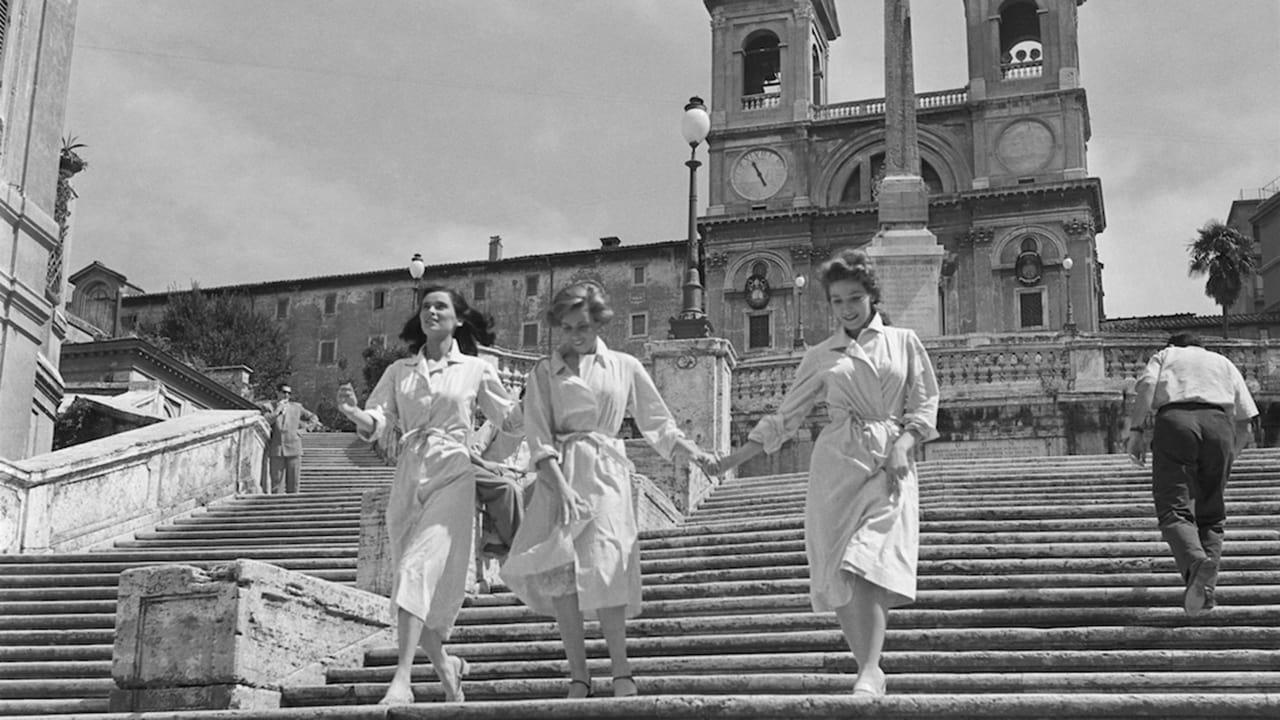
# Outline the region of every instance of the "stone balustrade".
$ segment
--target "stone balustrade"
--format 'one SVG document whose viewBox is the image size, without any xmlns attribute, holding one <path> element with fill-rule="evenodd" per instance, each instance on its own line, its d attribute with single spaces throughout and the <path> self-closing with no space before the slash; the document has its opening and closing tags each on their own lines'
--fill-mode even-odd
<svg viewBox="0 0 1280 720">
<path fill-rule="evenodd" d="M 885 98 L 872 99 L 812 107 L 812 120 L 827 120 L 847 118 L 873 117 L 883 115 L 885 111 Z M 931 109 L 964 105 L 968 99 L 968 90 L 963 88 L 918 94 L 916 104 L 918 109 Z"/>
<path fill-rule="evenodd" d="M 480 347 L 480 356 L 492 362 L 498 370 L 499 376 L 505 386 L 514 393 L 518 394 L 522 392 L 528 375 L 541 356 L 537 354 L 526 353 L 495 347 Z"/>
<path fill-rule="evenodd" d="M 1043 70 L 1043 64 L 1041 60 L 1033 60 L 1035 61 L 1018 62 L 1003 64 L 1001 66 L 1002 79 L 1007 80 L 1013 80 L 1035 78 L 1041 77 Z"/>
<path fill-rule="evenodd" d="M 763 94 L 750 95 L 742 97 L 742 110 L 749 111 L 769 109 L 779 107 L 781 103 L 781 98 L 780 94 L 774 93 L 767 93 Z"/>
<path fill-rule="evenodd" d="M 16 462 L 0 461 L 0 553 L 68 552 L 82 549 L 146 528 L 238 492 L 255 492 L 261 478 L 262 460 L 269 429 L 260 412 L 251 411 L 202 411 Z"/>
</svg>

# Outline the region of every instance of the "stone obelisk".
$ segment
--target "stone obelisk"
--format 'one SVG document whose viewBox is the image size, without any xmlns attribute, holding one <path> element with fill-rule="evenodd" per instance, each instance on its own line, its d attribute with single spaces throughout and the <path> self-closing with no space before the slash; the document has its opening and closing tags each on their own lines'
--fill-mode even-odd
<svg viewBox="0 0 1280 720">
<path fill-rule="evenodd" d="M 880 230 L 866 249 L 875 264 L 881 287 L 881 305 L 895 325 L 911 328 L 923 337 L 942 335 L 938 285 L 945 250 L 928 229 L 928 191 L 921 175 L 917 127 L 912 53 L 910 0 L 885 0 L 885 104 L 886 134 L 885 174 L 878 191 L 878 215 Z"/>
</svg>

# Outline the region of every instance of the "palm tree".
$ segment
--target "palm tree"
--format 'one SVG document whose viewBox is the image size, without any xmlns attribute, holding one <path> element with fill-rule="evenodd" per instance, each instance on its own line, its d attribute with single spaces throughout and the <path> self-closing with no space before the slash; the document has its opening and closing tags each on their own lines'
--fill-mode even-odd
<svg viewBox="0 0 1280 720">
<path fill-rule="evenodd" d="M 1249 278 L 1258 271 L 1258 263 L 1251 238 L 1215 219 L 1208 221 L 1198 232 L 1198 236 L 1187 246 L 1191 257 L 1189 268 L 1189 276 L 1207 275 L 1205 294 L 1223 308 L 1223 338 L 1228 336 L 1228 309 L 1237 301 Z"/>
</svg>

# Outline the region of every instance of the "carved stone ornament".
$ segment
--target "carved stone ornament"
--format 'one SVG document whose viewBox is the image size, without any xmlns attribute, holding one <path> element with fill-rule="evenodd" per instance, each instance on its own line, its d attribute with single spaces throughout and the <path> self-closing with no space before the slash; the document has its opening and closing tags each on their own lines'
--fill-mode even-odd
<svg viewBox="0 0 1280 720">
<path fill-rule="evenodd" d="M 706 264 L 710 267 L 723 267 L 727 265 L 729 260 L 728 254 L 723 252 L 711 252 L 706 257 Z"/>
<path fill-rule="evenodd" d="M 757 310 L 762 309 L 768 305 L 770 300 L 770 287 L 766 278 L 760 275 L 753 274 L 746 281 L 745 288 L 746 302 L 753 309 Z"/>
<path fill-rule="evenodd" d="M 804 244 L 798 244 L 790 247 L 789 250 L 793 260 L 805 260 L 811 257 L 813 249 L 810 245 Z"/>
<path fill-rule="evenodd" d="M 810 259 L 814 261 L 822 261 L 830 257 L 831 252 L 831 248 L 823 246 L 824 247 L 811 247 L 809 255 Z"/>
<path fill-rule="evenodd" d="M 1015 273 L 1019 282 L 1029 286 L 1038 284 L 1041 280 L 1043 264 L 1038 252 L 1026 251 L 1019 255 L 1015 264 Z"/>
<path fill-rule="evenodd" d="M 966 235 L 962 236 L 962 239 L 970 243 L 977 244 L 981 244 L 990 243 L 993 239 L 995 234 L 994 229 L 987 227 L 980 227 L 976 226 L 971 228 Z"/>
<path fill-rule="evenodd" d="M 1063 227 L 1066 232 L 1071 235 L 1092 234 L 1095 229 L 1092 220 L 1087 218 L 1075 218 L 1063 223 Z"/>
<path fill-rule="evenodd" d="M 688 370 L 697 366 L 698 358 L 691 354 L 684 354 L 676 358 L 675 364 L 678 370 Z"/>
</svg>

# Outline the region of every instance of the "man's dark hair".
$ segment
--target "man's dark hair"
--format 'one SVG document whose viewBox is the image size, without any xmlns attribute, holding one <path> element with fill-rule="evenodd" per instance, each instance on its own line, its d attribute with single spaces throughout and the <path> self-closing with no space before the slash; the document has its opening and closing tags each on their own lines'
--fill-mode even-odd
<svg viewBox="0 0 1280 720">
<path fill-rule="evenodd" d="M 1204 347 L 1198 336 L 1192 333 L 1177 333 L 1169 337 L 1166 343 L 1167 346 L 1182 347 L 1194 346 L 1199 347 Z"/>
</svg>

